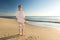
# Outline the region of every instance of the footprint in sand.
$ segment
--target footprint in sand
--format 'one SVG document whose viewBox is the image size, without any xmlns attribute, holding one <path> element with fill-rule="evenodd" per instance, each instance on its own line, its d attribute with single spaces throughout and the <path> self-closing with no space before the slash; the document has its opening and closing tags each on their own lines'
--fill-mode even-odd
<svg viewBox="0 0 60 40">
<path fill-rule="evenodd" d="M 37 37 L 35 36 L 29 36 L 24 40 L 37 40 Z"/>
</svg>

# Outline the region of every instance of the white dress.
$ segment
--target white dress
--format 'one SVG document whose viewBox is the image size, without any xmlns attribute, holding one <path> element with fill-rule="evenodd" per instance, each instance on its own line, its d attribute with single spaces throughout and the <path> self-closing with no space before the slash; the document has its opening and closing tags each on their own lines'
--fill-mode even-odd
<svg viewBox="0 0 60 40">
<path fill-rule="evenodd" d="M 17 21 L 23 24 L 24 24 L 25 20 L 25 16 L 23 11 L 18 11 L 16 14 Z"/>
</svg>

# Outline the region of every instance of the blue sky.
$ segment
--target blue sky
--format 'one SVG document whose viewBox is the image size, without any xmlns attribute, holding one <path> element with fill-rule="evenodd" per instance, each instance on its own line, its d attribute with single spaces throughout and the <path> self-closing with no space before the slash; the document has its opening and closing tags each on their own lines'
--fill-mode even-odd
<svg viewBox="0 0 60 40">
<path fill-rule="evenodd" d="M 15 16 L 15 15 L 17 11 L 18 4 L 22 4 L 23 5 L 23 9 L 25 13 L 26 16 L 60 16 L 60 1 L 58 0 L 0 0 L 0 16 Z"/>
</svg>

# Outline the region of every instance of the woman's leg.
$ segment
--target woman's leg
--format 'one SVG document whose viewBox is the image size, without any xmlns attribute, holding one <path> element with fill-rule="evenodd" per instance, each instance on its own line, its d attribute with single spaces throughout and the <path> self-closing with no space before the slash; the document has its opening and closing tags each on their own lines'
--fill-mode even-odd
<svg viewBox="0 0 60 40">
<path fill-rule="evenodd" d="M 20 25 L 21 25 L 18 21 L 18 26 L 19 36 L 20 34 Z"/>
<path fill-rule="evenodd" d="M 18 23 L 19 27 L 18 25 L 19 35 L 23 36 L 23 30 L 24 24 L 23 24 L 19 22 Z"/>
<path fill-rule="evenodd" d="M 23 30 L 24 25 L 23 23 L 21 28 L 23 28 L 21 29 L 22 33 L 22 37 L 23 35 Z"/>
</svg>

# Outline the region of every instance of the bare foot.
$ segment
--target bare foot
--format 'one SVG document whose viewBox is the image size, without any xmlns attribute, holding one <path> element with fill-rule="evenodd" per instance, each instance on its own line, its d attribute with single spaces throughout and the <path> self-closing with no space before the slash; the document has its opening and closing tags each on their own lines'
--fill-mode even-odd
<svg viewBox="0 0 60 40">
<path fill-rule="evenodd" d="M 23 34 L 21 33 L 18 35 L 23 36 Z"/>
</svg>

